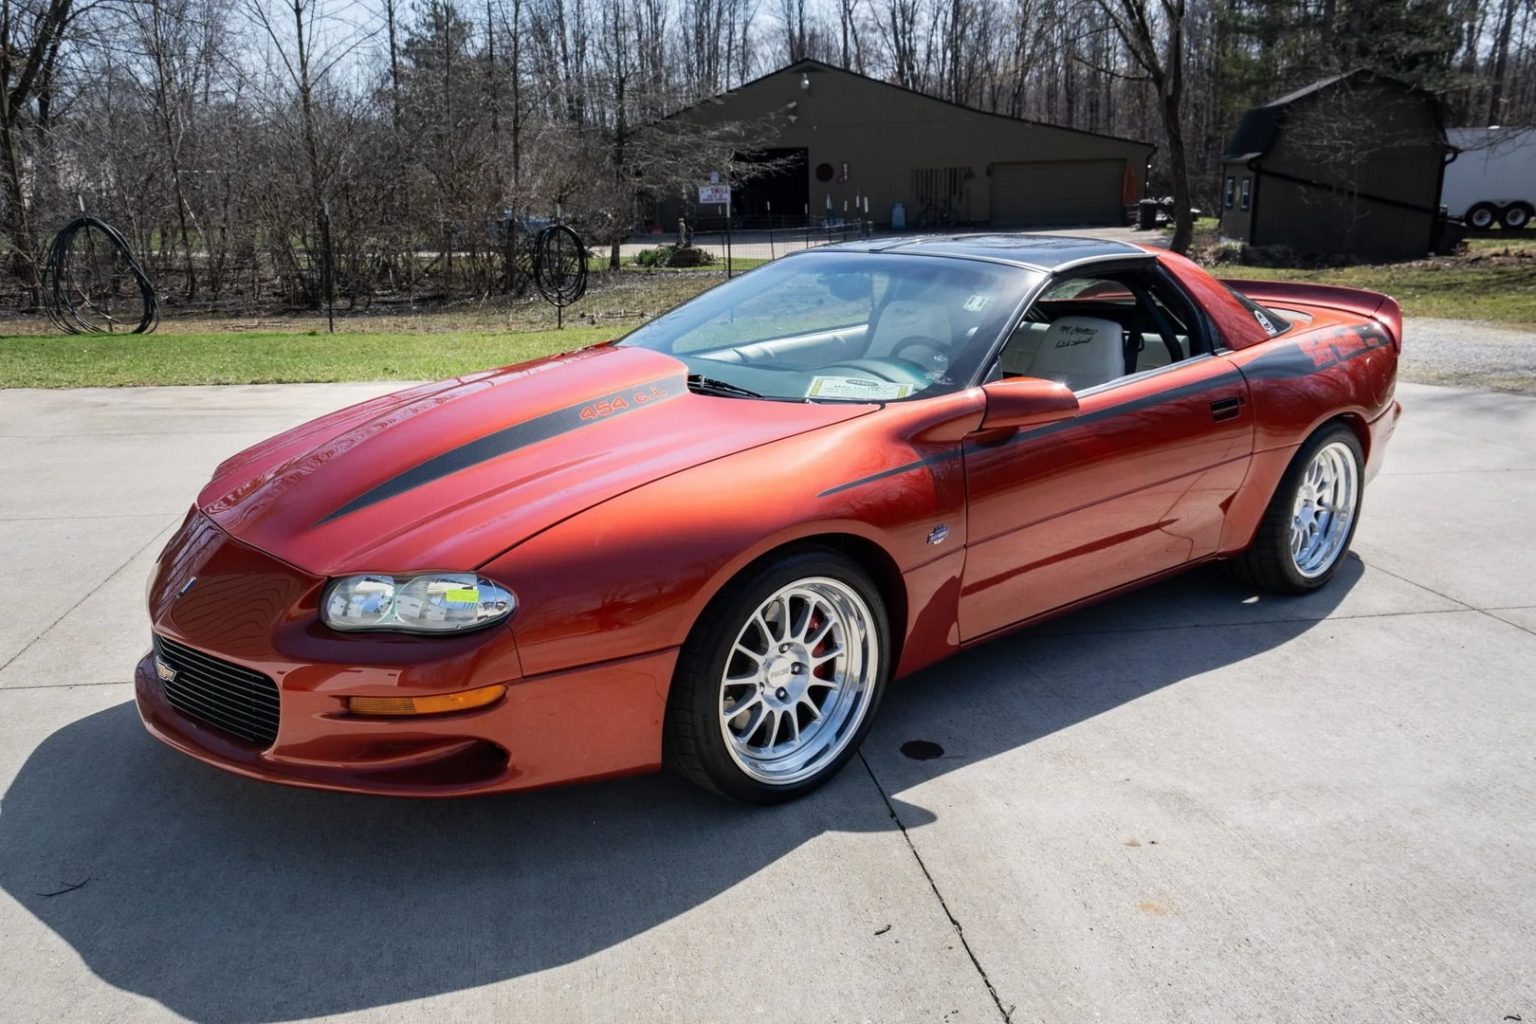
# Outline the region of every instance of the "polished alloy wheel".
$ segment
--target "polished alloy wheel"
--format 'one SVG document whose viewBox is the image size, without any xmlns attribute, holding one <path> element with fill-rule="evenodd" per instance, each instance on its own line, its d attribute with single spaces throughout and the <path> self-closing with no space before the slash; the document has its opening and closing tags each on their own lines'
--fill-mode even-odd
<svg viewBox="0 0 1536 1024">
<path fill-rule="evenodd" d="M 1353 451 L 1343 442 L 1335 441 L 1320 448 L 1308 464 L 1295 496 L 1290 531 L 1290 554 L 1297 572 L 1304 578 L 1313 579 L 1330 570 L 1346 545 L 1358 507 L 1360 494 L 1358 465 Z"/>
<path fill-rule="evenodd" d="M 767 597 L 742 626 L 729 653 L 720 686 L 719 721 L 727 749 L 738 767 L 752 778 L 770 785 L 793 785 L 816 774 L 843 751 L 868 711 L 879 667 L 873 617 L 865 601 L 847 584 L 824 576 L 795 581 Z"/>
</svg>

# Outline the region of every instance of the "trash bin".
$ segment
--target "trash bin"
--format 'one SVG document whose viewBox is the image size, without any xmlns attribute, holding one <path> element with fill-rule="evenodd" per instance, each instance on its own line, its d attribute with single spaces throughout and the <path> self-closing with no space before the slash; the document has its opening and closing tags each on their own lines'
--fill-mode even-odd
<svg viewBox="0 0 1536 1024">
<path fill-rule="evenodd" d="M 1141 199 L 1138 204 L 1137 230 L 1155 230 L 1157 221 L 1158 201 L 1150 199 Z"/>
</svg>

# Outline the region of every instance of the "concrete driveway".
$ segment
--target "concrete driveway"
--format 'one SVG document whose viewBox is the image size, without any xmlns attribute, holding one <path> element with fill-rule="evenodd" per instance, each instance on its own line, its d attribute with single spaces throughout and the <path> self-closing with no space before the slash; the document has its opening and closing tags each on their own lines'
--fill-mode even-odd
<svg viewBox="0 0 1536 1024">
<path fill-rule="evenodd" d="M 0 580 L 0 1019 L 7 1021 L 272 1021 L 319 1017 L 528 1021 L 1534 1021 L 1536 1010 L 1536 399 L 1404 385 L 1406 416 L 1369 498 L 1353 556 L 1328 591 L 1300 601 L 1255 597 L 1206 570 L 995 643 L 914 678 L 891 693 L 862 757 L 820 794 L 788 807 L 756 811 L 717 801 L 665 776 L 456 803 L 389 801 L 286 790 L 230 777 L 159 746 L 137 724 L 127 679 L 148 638 L 141 593 L 152 558 L 217 460 L 270 432 L 386 387 L 312 386 L 0 393 Z M 915 761 L 901 751 L 913 739 L 941 745 L 943 757 Z"/>
</svg>

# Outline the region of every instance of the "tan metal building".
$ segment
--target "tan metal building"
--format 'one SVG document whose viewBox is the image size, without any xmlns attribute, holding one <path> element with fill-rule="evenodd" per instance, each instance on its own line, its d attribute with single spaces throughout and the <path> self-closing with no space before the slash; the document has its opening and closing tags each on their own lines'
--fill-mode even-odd
<svg viewBox="0 0 1536 1024">
<path fill-rule="evenodd" d="M 749 226 L 771 219 L 780 224 L 853 217 L 867 202 L 869 219 L 883 227 L 904 219 L 906 228 L 972 225 L 1000 228 L 1125 224 L 1129 208 L 1142 195 L 1153 144 L 1014 118 L 969 108 L 806 58 L 675 115 L 700 122 L 752 122 L 772 125 L 773 137 L 759 157 L 774 158 L 781 170 L 740 184 L 733 194 L 734 219 Z M 680 213 L 717 214 L 718 208 L 696 210 L 686 199 L 664 197 L 655 216 L 668 227 Z"/>
<path fill-rule="evenodd" d="M 1456 150 L 1447 142 L 1437 98 L 1418 87 L 1361 69 L 1321 81 L 1246 112 L 1223 158 L 1221 236 L 1259 246 L 1285 245 L 1303 254 L 1338 254 L 1392 259 L 1422 257 L 1437 249 L 1440 195 L 1445 163 Z"/>
</svg>

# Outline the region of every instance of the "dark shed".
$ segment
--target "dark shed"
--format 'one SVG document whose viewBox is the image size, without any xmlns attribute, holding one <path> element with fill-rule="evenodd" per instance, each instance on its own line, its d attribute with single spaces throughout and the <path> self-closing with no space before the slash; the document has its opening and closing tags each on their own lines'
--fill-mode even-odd
<svg viewBox="0 0 1536 1024">
<path fill-rule="evenodd" d="M 1221 236 L 1259 246 L 1284 245 L 1311 255 L 1339 254 L 1392 259 L 1426 256 L 1434 249 L 1442 178 L 1446 159 L 1455 151 L 1446 140 L 1439 102 L 1433 94 L 1404 82 L 1361 69 L 1320 81 L 1245 113 L 1223 157 Z"/>
</svg>

